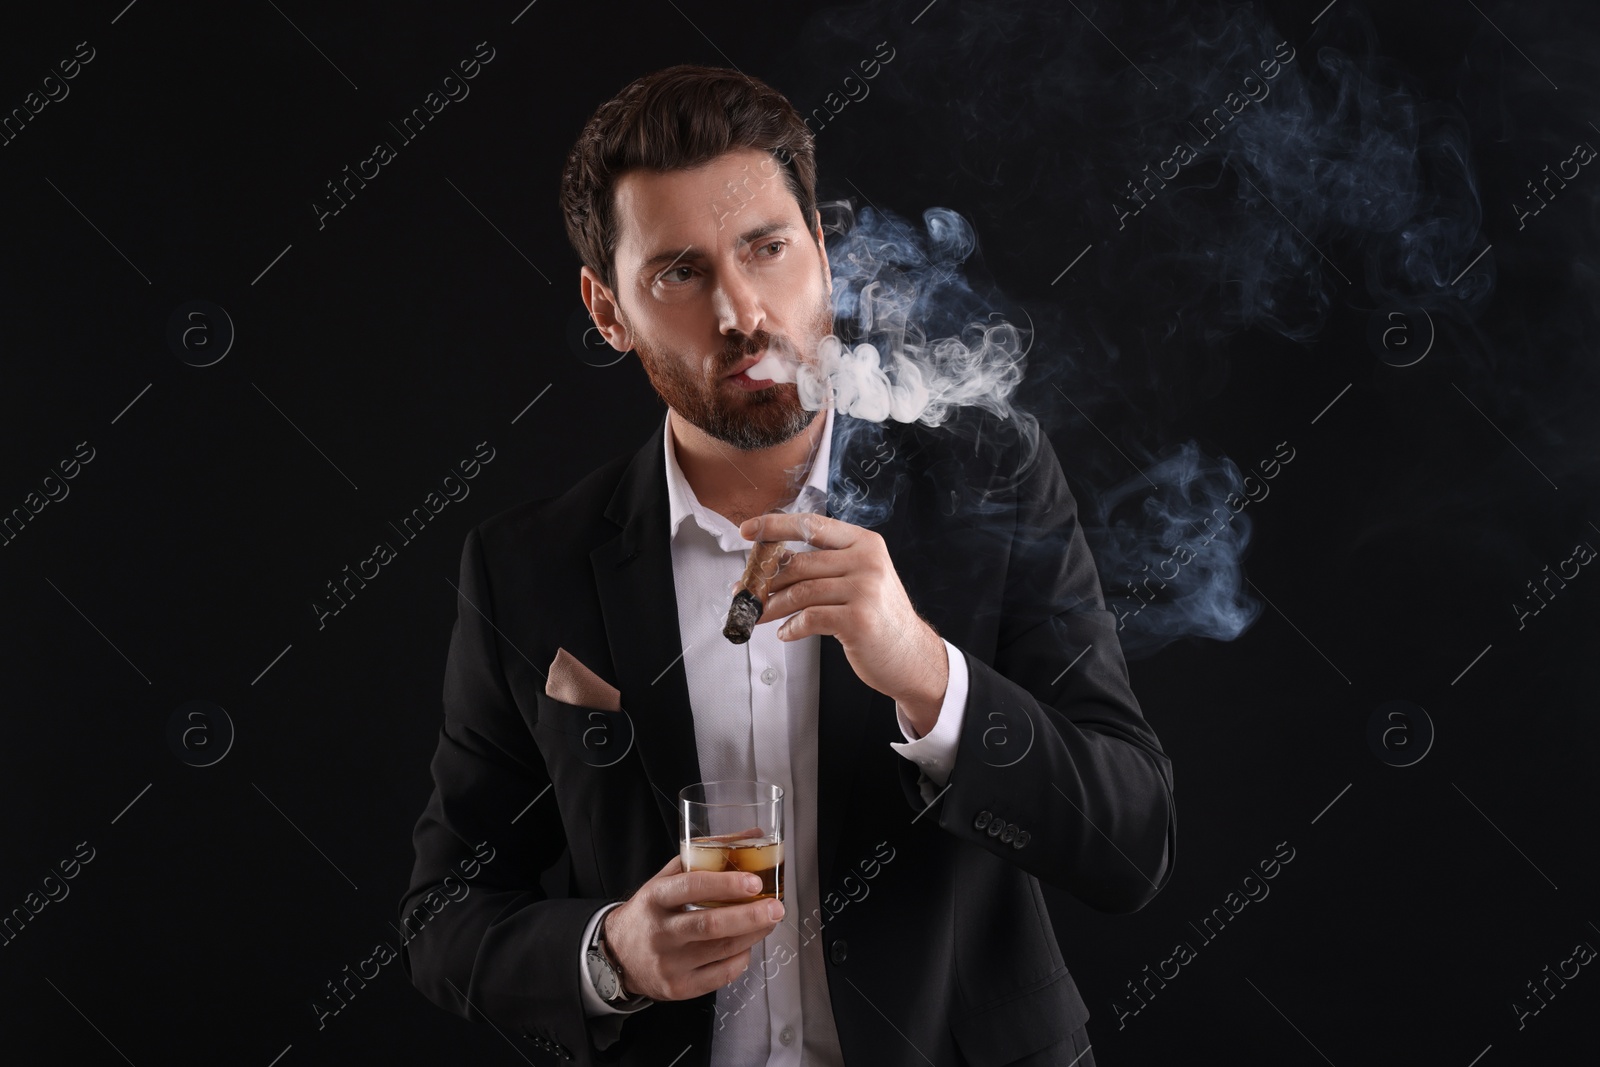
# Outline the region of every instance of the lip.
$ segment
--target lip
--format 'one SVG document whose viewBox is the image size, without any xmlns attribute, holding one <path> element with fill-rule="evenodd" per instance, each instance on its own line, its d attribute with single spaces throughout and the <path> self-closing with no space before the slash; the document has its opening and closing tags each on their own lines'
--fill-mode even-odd
<svg viewBox="0 0 1600 1067">
<path fill-rule="evenodd" d="M 730 378 L 742 373 L 757 364 L 764 357 L 765 352 L 749 357 L 745 360 L 733 366 L 723 377 Z"/>
<path fill-rule="evenodd" d="M 769 379 L 753 379 L 743 372 L 737 372 L 724 379 L 734 384 L 737 388 L 750 392 L 754 392 L 770 388 L 775 384 Z"/>
</svg>

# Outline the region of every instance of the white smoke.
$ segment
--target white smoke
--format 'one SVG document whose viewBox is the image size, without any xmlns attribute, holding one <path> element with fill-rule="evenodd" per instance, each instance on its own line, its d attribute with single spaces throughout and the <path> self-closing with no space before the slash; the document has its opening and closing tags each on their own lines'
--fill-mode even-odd
<svg viewBox="0 0 1600 1067">
<path fill-rule="evenodd" d="M 895 231 L 895 220 L 879 220 L 867 211 L 859 228 L 847 202 L 818 205 L 833 219 L 828 229 L 846 235 L 832 251 L 836 314 L 854 318 L 854 330 L 877 341 L 851 345 L 830 334 L 819 345 L 813 362 L 798 362 L 792 354 L 772 348 L 746 373 L 752 378 L 797 383 L 801 404 L 817 411 L 832 399 L 836 412 L 877 424 L 889 419 L 938 426 L 958 407 L 981 407 L 1004 419 L 1018 414 L 1010 400 L 1026 370 L 1022 332 L 1006 321 L 973 322 L 960 335 L 925 341 L 918 317 L 941 283 L 965 285 L 957 267 L 976 246 L 970 225 L 957 213 L 940 207 L 926 211 L 927 240 L 907 240 Z"/>
<path fill-rule="evenodd" d="M 993 309 L 1005 299 L 994 290 L 981 297 L 971 289 L 964 264 L 977 247 L 972 228 L 963 217 L 945 207 L 926 210 L 921 231 L 897 216 L 864 207 L 857 218 L 846 202 L 820 205 L 828 235 L 836 329 L 857 344 L 829 335 L 807 361 L 776 345 L 748 372 L 751 377 L 796 383 L 802 405 L 814 411 L 831 402 L 847 419 L 832 458 L 833 516 L 858 525 L 878 525 L 891 511 L 902 483 L 880 475 L 879 457 L 891 454 L 883 432 L 887 420 L 946 427 L 973 447 L 956 449 L 935 472 L 945 514 L 961 513 L 970 523 L 989 515 L 1010 536 L 1009 514 L 1000 505 L 1043 449 L 1051 447 L 1035 416 L 1012 402 L 1026 371 L 1032 319 L 1025 333 Z M 1245 631 L 1261 611 L 1244 590 L 1242 560 L 1250 538 L 1250 519 L 1241 515 L 1192 551 L 1193 561 L 1162 574 L 1156 590 L 1141 584 L 1229 494 L 1240 492 L 1240 470 L 1228 460 L 1210 460 L 1192 440 L 1127 481 L 1102 492 L 1089 487 L 1082 518 L 1093 545 L 1108 608 L 1115 612 L 1126 655 L 1149 655 L 1182 635 L 1197 634 L 1230 641 Z M 1042 382 L 1065 378 L 1081 396 L 1089 391 L 1080 370 L 1063 354 L 1034 368 Z M 1035 531 L 1033 551 L 1066 552 L 1057 532 Z M 994 418 L 954 418 L 959 409 L 980 409 Z M 1011 441 L 1017 444 L 1015 470 L 1004 456 Z"/>
</svg>

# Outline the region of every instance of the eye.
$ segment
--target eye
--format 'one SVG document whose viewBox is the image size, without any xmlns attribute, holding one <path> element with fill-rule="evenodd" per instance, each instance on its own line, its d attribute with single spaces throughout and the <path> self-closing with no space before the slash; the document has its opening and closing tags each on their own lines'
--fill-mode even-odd
<svg viewBox="0 0 1600 1067">
<path fill-rule="evenodd" d="M 758 251 L 763 251 L 775 249 L 781 252 L 784 245 L 783 241 L 771 241 L 759 247 Z M 775 256 L 778 252 L 772 252 L 767 258 Z"/>
<path fill-rule="evenodd" d="M 689 272 L 691 268 L 684 266 L 670 268 L 658 277 L 658 281 L 678 282 L 687 281 L 687 277 L 675 277 L 681 272 Z"/>
</svg>

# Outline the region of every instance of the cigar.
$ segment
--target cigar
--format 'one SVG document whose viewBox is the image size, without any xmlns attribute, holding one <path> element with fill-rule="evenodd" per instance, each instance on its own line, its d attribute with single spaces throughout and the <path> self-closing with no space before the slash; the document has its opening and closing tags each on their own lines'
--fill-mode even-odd
<svg viewBox="0 0 1600 1067">
<path fill-rule="evenodd" d="M 723 630 L 724 637 L 736 644 L 743 644 L 749 640 L 754 626 L 763 613 L 769 585 L 779 568 L 779 556 L 783 550 L 781 541 L 757 541 L 750 552 L 745 569 L 736 587 Z"/>
</svg>

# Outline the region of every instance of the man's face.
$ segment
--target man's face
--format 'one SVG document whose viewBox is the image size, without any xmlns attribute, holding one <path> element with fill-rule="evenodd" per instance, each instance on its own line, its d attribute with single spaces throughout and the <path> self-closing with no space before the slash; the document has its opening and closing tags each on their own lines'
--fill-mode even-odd
<svg viewBox="0 0 1600 1067">
<path fill-rule="evenodd" d="M 819 340 L 832 331 L 831 283 L 819 232 L 814 241 L 772 155 L 758 150 L 741 148 L 693 170 L 625 173 L 614 189 L 618 236 L 613 310 L 620 328 L 607 334 L 615 347 L 636 350 L 654 388 L 681 417 L 711 436 L 745 451 L 769 448 L 789 440 L 809 426 L 818 413 L 803 409 L 793 382 L 748 388 L 731 374 L 756 360 L 768 349 L 809 363 Z M 590 301 L 603 329 L 602 310 Z"/>
</svg>

